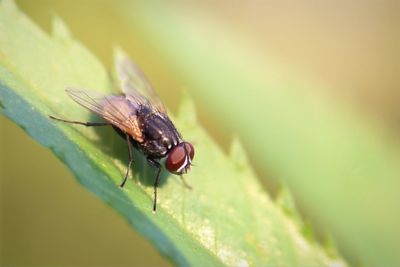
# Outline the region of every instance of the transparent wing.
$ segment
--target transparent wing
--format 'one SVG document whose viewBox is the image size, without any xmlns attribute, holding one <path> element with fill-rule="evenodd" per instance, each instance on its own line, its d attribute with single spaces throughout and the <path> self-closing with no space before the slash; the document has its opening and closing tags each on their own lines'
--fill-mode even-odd
<svg viewBox="0 0 400 267">
<path fill-rule="evenodd" d="M 123 52 L 119 52 L 116 57 L 115 66 L 117 77 L 119 81 L 121 89 L 125 94 L 131 96 L 144 104 L 150 105 L 160 112 L 166 114 L 166 110 L 162 102 L 157 94 L 153 88 L 148 81 L 144 74 L 137 65 L 126 56 Z"/>
<path fill-rule="evenodd" d="M 140 107 L 141 103 L 140 103 L 134 99 L 128 98 L 124 96 L 103 95 L 93 92 L 77 89 L 66 89 L 67 94 L 76 102 L 86 108 L 94 112 L 112 124 L 133 137 L 136 141 L 141 142 L 143 141 L 143 136 L 138 124 L 137 115 L 137 111 Z"/>
</svg>

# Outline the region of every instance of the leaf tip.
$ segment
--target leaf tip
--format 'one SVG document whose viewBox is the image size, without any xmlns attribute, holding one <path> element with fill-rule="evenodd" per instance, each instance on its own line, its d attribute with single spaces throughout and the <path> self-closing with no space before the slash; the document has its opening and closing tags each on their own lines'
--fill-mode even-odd
<svg viewBox="0 0 400 267">
<path fill-rule="evenodd" d="M 53 15 L 52 20 L 52 34 L 54 38 L 63 41 L 70 41 L 71 39 L 71 35 L 70 31 L 68 27 L 62 19 L 56 15 Z"/>
<path fill-rule="evenodd" d="M 279 192 L 275 202 L 279 206 L 286 216 L 290 217 L 299 227 L 304 238 L 310 242 L 315 242 L 316 240 L 314 229 L 311 223 L 307 221 L 304 221 L 297 209 L 295 201 L 291 192 L 287 185 L 283 184 Z"/>
<path fill-rule="evenodd" d="M 298 219 L 299 215 L 297 211 L 293 197 L 287 185 L 282 185 L 276 199 L 276 204 L 283 210 L 285 214 L 291 217 Z"/>
<path fill-rule="evenodd" d="M 189 94 L 186 90 L 184 90 L 180 103 L 178 114 L 180 120 L 186 123 L 191 125 L 196 124 L 197 120 L 196 109 L 193 101 Z"/>
<path fill-rule="evenodd" d="M 243 146 L 241 141 L 240 141 L 239 137 L 235 136 L 232 141 L 230 148 L 230 157 L 231 159 L 235 164 L 236 165 L 241 168 L 247 166 L 248 162 L 248 159 L 247 154 Z"/>
<path fill-rule="evenodd" d="M 328 256 L 334 259 L 341 259 L 342 257 L 337 247 L 337 245 L 332 235 L 331 234 L 327 234 L 324 239 L 323 245 L 324 249 Z M 346 266 L 345 264 L 344 266 Z"/>
<path fill-rule="evenodd" d="M 311 242 L 313 243 L 317 242 L 317 240 L 314 229 L 312 223 L 306 220 L 305 222 L 301 222 L 299 218 L 300 223 L 301 223 L 301 227 L 300 229 L 303 236 L 303 237 L 311 243 Z"/>
</svg>

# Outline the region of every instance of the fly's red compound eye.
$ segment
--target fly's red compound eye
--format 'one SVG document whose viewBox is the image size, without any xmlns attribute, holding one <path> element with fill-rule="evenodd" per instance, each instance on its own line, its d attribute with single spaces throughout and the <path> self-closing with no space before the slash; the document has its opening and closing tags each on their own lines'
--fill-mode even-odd
<svg viewBox="0 0 400 267">
<path fill-rule="evenodd" d="M 173 173 L 180 174 L 184 172 L 186 167 L 190 166 L 192 160 L 194 156 L 194 150 L 193 146 L 189 143 L 185 142 L 183 142 L 171 150 L 169 153 L 165 163 L 167 170 Z"/>
<path fill-rule="evenodd" d="M 192 161 L 194 157 L 195 151 L 194 152 L 194 147 L 189 143 L 188 142 L 184 142 L 185 147 L 188 154 L 190 158 L 190 161 Z"/>
<path fill-rule="evenodd" d="M 166 167 L 170 172 L 174 173 L 178 173 L 182 172 L 187 164 L 189 164 L 185 149 L 182 145 L 178 145 L 169 152 L 168 155 L 166 162 Z"/>
</svg>

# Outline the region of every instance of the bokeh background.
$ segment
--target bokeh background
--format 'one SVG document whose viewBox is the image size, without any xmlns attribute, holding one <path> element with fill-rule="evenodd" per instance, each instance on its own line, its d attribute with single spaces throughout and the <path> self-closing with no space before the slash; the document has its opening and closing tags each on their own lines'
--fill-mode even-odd
<svg viewBox="0 0 400 267">
<path fill-rule="evenodd" d="M 235 134 L 243 140 L 251 161 L 266 189 L 274 196 L 283 182 L 290 187 L 304 219 L 310 224 L 322 243 L 328 234 L 334 238 L 341 252 L 352 264 L 370 266 L 397 266 L 400 262 L 397 251 L 400 246 L 400 151 L 399 147 L 400 105 L 400 2 L 395 0 L 353 1 L 213 1 L 153 3 L 149 1 L 73 0 L 18 0 L 16 4 L 46 31 L 50 32 L 51 16 L 58 15 L 65 21 L 72 33 L 108 67 L 112 64 L 113 46 L 119 45 L 130 54 L 143 69 L 169 108 L 174 112 L 183 91 L 188 91 L 194 98 L 202 126 L 226 149 Z M 0 124 L 1 264 L 11 266 L 23 265 L 80 266 L 165 266 L 169 265 L 147 241 L 131 230 L 119 216 L 76 183 L 71 174 L 48 150 L 39 146 L 10 121 L 1 115 Z"/>
</svg>

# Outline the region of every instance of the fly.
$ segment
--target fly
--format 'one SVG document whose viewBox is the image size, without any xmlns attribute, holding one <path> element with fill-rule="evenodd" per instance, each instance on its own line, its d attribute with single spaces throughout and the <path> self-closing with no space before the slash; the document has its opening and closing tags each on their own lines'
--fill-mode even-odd
<svg viewBox="0 0 400 267">
<path fill-rule="evenodd" d="M 126 140 L 128 148 L 128 167 L 125 175 L 119 187 L 124 186 L 129 176 L 129 172 L 133 161 L 132 148 L 134 147 L 141 151 L 146 157 L 148 163 L 156 169 L 156 174 L 154 184 L 154 191 L 153 210 L 155 213 L 157 206 L 157 188 L 163 163 L 168 171 L 181 177 L 185 185 L 190 188 L 184 181 L 182 175 L 190 169 L 194 155 L 194 148 L 191 143 L 184 141 L 182 137 L 168 116 L 165 107 L 141 70 L 129 58 L 122 56 L 118 56 L 116 63 L 116 70 L 120 88 L 122 93 L 118 95 L 101 95 L 97 93 L 78 89 L 66 89 L 67 94 L 77 103 L 95 113 L 104 119 L 106 122 L 85 122 L 66 120 L 50 116 L 51 119 L 69 123 L 82 125 L 90 127 L 105 126 L 112 126 L 117 133 Z"/>
</svg>

